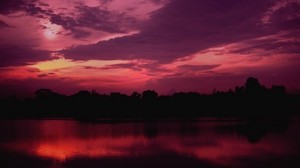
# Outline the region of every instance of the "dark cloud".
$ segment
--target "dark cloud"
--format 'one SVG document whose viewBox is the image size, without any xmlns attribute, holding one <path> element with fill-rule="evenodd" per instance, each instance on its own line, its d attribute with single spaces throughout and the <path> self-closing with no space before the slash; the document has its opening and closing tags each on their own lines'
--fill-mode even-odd
<svg viewBox="0 0 300 168">
<path fill-rule="evenodd" d="M 150 0 L 152 3 L 157 4 L 164 4 L 170 0 Z"/>
<path fill-rule="evenodd" d="M 91 35 L 91 33 L 83 30 L 78 29 L 74 29 L 72 30 L 73 38 L 81 39 L 79 38 L 85 38 Z"/>
<path fill-rule="evenodd" d="M 82 67 L 85 69 L 91 69 L 104 70 L 121 69 L 129 69 L 137 71 L 140 71 L 145 70 L 144 73 L 150 76 L 157 76 L 158 73 L 165 72 L 172 72 L 172 70 L 164 68 L 161 68 L 160 65 L 155 62 L 150 63 L 144 62 L 146 63 L 138 63 L 133 62 L 129 63 L 123 63 L 117 64 L 107 65 L 103 67 L 87 66 Z"/>
<path fill-rule="evenodd" d="M 99 0 L 101 4 L 101 5 L 105 5 L 111 2 L 112 1 L 114 0 Z"/>
<path fill-rule="evenodd" d="M 225 2 L 221 0 L 209 1 L 205 1 L 191 0 L 188 2 L 181 0 L 173 0 L 166 6 L 154 13 L 148 23 L 144 25 L 139 34 L 115 39 L 90 45 L 74 47 L 63 51 L 66 57 L 74 59 L 138 59 L 146 59 L 157 60 L 161 62 L 168 62 L 186 55 L 194 53 L 201 50 L 223 44 L 231 43 L 266 34 L 264 30 L 258 23 L 264 13 L 273 3 L 269 1 L 265 1 L 255 0 L 251 1 L 243 0 L 239 1 L 231 0 Z"/>
<path fill-rule="evenodd" d="M 260 39 L 254 39 L 243 42 L 242 45 L 237 46 L 236 48 L 229 51 L 230 53 L 247 54 L 257 54 L 256 50 L 260 50 L 264 51 L 263 55 L 261 56 L 271 56 L 277 53 L 294 54 L 300 54 L 300 42 L 296 39 L 300 39 L 300 33 L 299 29 L 294 31 L 289 31 L 286 33 L 279 35 L 274 35 L 276 36 Z"/>
<path fill-rule="evenodd" d="M 205 0 L 201 1 L 195 0 L 191 0 L 187 2 L 183 0 L 172 0 L 164 7 L 152 14 L 151 18 L 148 23 L 144 24 L 139 34 L 127 37 L 117 38 L 112 40 L 91 45 L 75 47 L 62 52 L 69 58 L 85 60 L 88 59 L 128 59 L 137 58 L 157 60 L 161 62 L 167 62 L 181 57 L 207 48 L 229 43 L 237 42 L 246 39 L 271 34 L 283 30 L 287 31 L 300 28 L 300 6 L 298 2 L 293 2 L 272 13 L 270 17 L 270 24 L 264 26 L 261 22 L 262 17 L 276 1 L 274 0 L 265 1 L 255 0 L 250 1 L 246 0 L 237 1 L 233 0 L 224 1 L 220 0 Z M 72 17 L 68 16 L 63 13 L 55 14 L 49 9 L 47 4 L 40 3 L 36 0 L 2 0 L 0 3 L 0 13 L 7 14 L 22 10 L 37 17 L 48 17 L 52 23 L 60 25 L 66 29 L 71 31 L 74 38 L 86 38 L 92 34 L 79 28 L 85 27 L 112 33 L 126 33 L 132 26 L 138 27 L 139 23 L 133 18 L 127 16 L 123 13 L 112 12 L 105 9 L 101 9 L 97 7 L 91 7 L 78 3 L 76 7 L 76 16 Z M 152 0 L 153 3 L 165 3 L 165 1 L 159 0 Z M 107 4 L 111 0 L 101 0 L 102 4 Z M 289 52 L 294 52 L 294 48 Z"/>
<path fill-rule="evenodd" d="M 12 27 L 6 23 L 5 22 L 0 20 L 0 28 L 5 28 Z"/>
<path fill-rule="evenodd" d="M 84 27 L 107 32 L 112 33 L 124 33 L 130 30 L 133 25 L 136 25 L 137 21 L 133 18 L 116 12 L 111 12 L 107 10 L 101 9 L 97 7 L 90 7 L 80 4 L 76 5 L 76 16 L 72 17 L 66 16 L 62 13 L 63 14 L 49 14 L 50 20 L 52 23 L 60 25 L 66 29 L 72 32 L 74 38 L 83 38 L 88 37 L 92 33 L 85 31 L 79 29 Z"/>
<path fill-rule="evenodd" d="M 0 47 L 0 57 L 1 61 L 0 63 L 0 67 L 11 66 L 25 65 L 29 64 L 33 62 L 42 61 L 50 59 L 50 54 L 52 54 L 48 51 L 40 50 L 35 50 L 25 46 L 7 45 L 1 44 Z"/>
<path fill-rule="evenodd" d="M 263 42 L 264 41 L 257 40 L 257 44 L 256 44 L 252 46 L 244 47 L 231 51 L 231 53 L 248 54 L 250 53 L 255 54 L 256 52 L 256 50 L 260 49 L 266 52 L 261 56 L 272 56 L 273 54 L 280 53 L 296 54 L 300 54 L 300 50 L 299 45 L 300 47 L 300 42 L 296 42 L 290 41 L 285 42 L 275 41 L 267 43 Z"/>
<path fill-rule="evenodd" d="M 288 3 L 286 6 L 279 9 L 272 14 L 270 18 L 270 22 L 273 29 L 274 28 L 282 30 L 299 30 L 300 28 L 300 3 L 298 2 L 294 2 L 292 3 Z"/>
<path fill-rule="evenodd" d="M 4 14 L 5 15 L 13 13 L 19 11 L 23 11 L 29 14 L 30 15 L 38 16 L 39 17 L 44 17 L 39 14 L 49 14 L 53 11 L 45 10 L 42 9 L 42 8 L 37 5 L 38 0 L 1 0 L 0 3 L 0 14 Z M 43 6 L 43 4 L 39 4 L 42 6 Z"/>
<path fill-rule="evenodd" d="M 66 29 L 72 32 L 74 38 L 80 38 L 87 37 L 91 34 L 89 32 L 78 29 L 84 27 L 111 33 L 125 33 L 131 29 L 132 27 L 137 25 L 139 23 L 133 18 L 127 16 L 121 13 L 113 12 L 103 9 L 96 7 L 91 7 L 80 4 L 76 5 L 76 16 L 71 17 L 63 14 L 64 13 L 58 14 L 53 14 L 55 13 L 48 14 L 52 23 L 60 25 Z"/>
<path fill-rule="evenodd" d="M 99 8 L 83 7 L 82 5 L 79 7 L 77 7 L 78 12 L 79 10 L 79 14 L 78 18 L 68 16 L 64 16 L 64 14 L 51 14 L 50 17 L 50 21 L 55 24 L 61 25 L 63 27 L 67 30 L 71 30 L 75 35 L 76 38 L 76 35 L 80 30 L 77 29 L 80 27 L 85 27 L 94 28 L 98 30 L 102 30 L 112 32 L 119 32 L 116 27 L 113 26 L 107 22 L 106 21 L 109 16 L 109 12 L 104 10 L 97 9 Z M 97 20 L 100 18 L 102 20 Z M 86 9 L 89 8 L 91 9 Z"/>
<path fill-rule="evenodd" d="M 95 69 L 104 70 L 119 69 L 130 69 L 138 71 L 141 71 L 143 68 L 152 69 L 152 66 L 141 65 L 134 63 L 119 63 L 121 64 L 117 64 L 107 65 L 103 67 L 86 66 L 83 67 L 86 69 Z"/>
<path fill-rule="evenodd" d="M 137 65 L 133 63 L 119 63 L 121 64 L 117 64 L 107 65 L 103 67 L 87 66 L 82 67 L 85 69 L 94 69 L 103 70 L 118 69 L 124 69 L 122 68 L 129 69 L 139 70 L 141 69 L 136 67 Z"/>
<path fill-rule="evenodd" d="M 49 4 L 41 2 L 39 2 L 39 5 L 42 6 L 49 6 Z"/>
<path fill-rule="evenodd" d="M 108 70 L 109 69 L 120 69 L 118 68 L 124 69 L 122 68 L 136 70 L 138 71 L 143 69 L 138 65 L 134 63 L 121 63 L 119 64 L 115 64 L 106 66 L 101 68 L 102 69 Z"/>
<path fill-rule="evenodd" d="M 84 69 L 99 69 L 99 67 L 89 66 L 83 66 Z"/>
<path fill-rule="evenodd" d="M 51 77 L 52 77 L 56 74 L 52 72 L 49 73 L 44 73 L 37 75 L 38 78 Z"/>
<path fill-rule="evenodd" d="M 0 13 L 3 14 L 8 14 L 12 13 L 16 11 L 23 10 L 24 6 L 26 6 L 27 2 L 26 0 L 1 0 L 0 3 Z"/>
<path fill-rule="evenodd" d="M 179 68 L 183 70 L 194 71 L 201 71 L 213 69 L 220 66 L 221 65 L 182 65 L 177 68 Z"/>
<path fill-rule="evenodd" d="M 97 7 L 90 7 L 82 5 L 80 5 L 76 7 L 79 14 L 77 20 L 77 22 L 78 26 L 85 27 L 89 27 L 98 30 L 100 30 L 112 33 L 123 33 L 127 31 L 126 29 L 132 25 L 136 23 L 136 20 L 123 14 L 120 14 L 116 12 L 107 11 L 107 10 L 100 9 Z"/>
<path fill-rule="evenodd" d="M 34 72 L 39 72 L 41 71 L 37 68 L 27 68 L 27 71 L 29 72 L 36 73 Z"/>
<path fill-rule="evenodd" d="M 46 77 L 48 77 L 48 74 L 39 74 L 37 77 L 41 78 Z"/>
<path fill-rule="evenodd" d="M 92 7 L 86 6 L 81 3 L 76 3 L 76 10 L 72 17 L 68 16 L 64 13 L 55 14 L 48 4 L 42 3 L 37 0 L 4 0 L 0 2 L 0 14 L 10 14 L 19 11 L 24 11 L 29 15 L 34 16 L 40 18 L 48 18 L 52 23 L 60 25 L 66 29 L 66 30 L 70 30 L 74 38 L 84 38 L 90 36 L 90 32 L 80 30 L 79 28 L 83 28 L 84 27 L 107 32 L 112 33 L 124 33 L 130 30 L 133 26 L 133 25 L 137 26 L 137 21 L 133 18 L 125 15 L 124 13 L 112 12 L 105 9 L 101 9 L 98 7 Z M 107 3 L 109 1 L 103 1 L 103 3 Z"/>
</svg>

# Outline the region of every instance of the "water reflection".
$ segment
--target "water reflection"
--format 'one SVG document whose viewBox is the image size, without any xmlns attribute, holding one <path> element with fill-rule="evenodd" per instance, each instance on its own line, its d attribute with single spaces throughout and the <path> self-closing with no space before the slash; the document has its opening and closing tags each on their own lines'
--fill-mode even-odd
<svg viewBox="0 0 300 168">
<path fill-rule="evenodd" d="M 124 166 L 133 167 L 226 167 L 264 167 L 272 165 L 275 167 L 299 167 L 297 160 L 300 156 L 299 148 L 300 137 L 296 136 L 300 128 L 297 122 L 290 123 L 284 122 L 253 122 L 231 121 L 222 122 L 186 121 L 145 122 L 109 124 L 83 123 L 70 120 L 2 120 L 0 123 L 0 167 L 17 167 L 26 165 L 30 167 L 116 167 Z"/>
</svg>

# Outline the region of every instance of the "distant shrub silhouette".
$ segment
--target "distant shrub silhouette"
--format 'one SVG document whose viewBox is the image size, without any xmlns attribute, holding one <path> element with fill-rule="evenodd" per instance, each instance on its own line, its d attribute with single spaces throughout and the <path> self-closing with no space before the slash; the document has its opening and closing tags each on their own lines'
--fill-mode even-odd
<svg viewBox="0 0 300 168">
<path fill-rule="evenodd" d="M 186 93 L 182 92 L 176 93 L 172 95 L 163 95 L 159 96 L 157 92 L 153 90 L 147 90 L 141 93 L 135 92 L 129 96 L 118 92 L 113 92 L 109 95 L 104 94 L 100 94 L 95 91 L 82 90 L 70 96 L 67 96 L 56 93 L 49 89 L 40 89 L 35 92 L 36 97 L 32 99 L 19 100 L 15 97 L 2 100 L 0 104 L 4 112 L 0 114 L 3 117 L 71 117 L 81 119 L 112 118 L 141 118 L 145 119 L 171 117 L 200 117 L 204 116 L 217 117 L 242 117 L 265 116 L 284 116 L 294 114 L 299 111 L 300 96 L 287 94 L 284 86 L 278 85 L 274 85 L 269 90 L 264 86 L 254 77 L 249 77 L 243 86 L 236 86 L 234 91 L 228 90 L 227 92 L 215 91 L 210 95 L 206 95 L 195 92 L 190 92 Z"/>
</svg>

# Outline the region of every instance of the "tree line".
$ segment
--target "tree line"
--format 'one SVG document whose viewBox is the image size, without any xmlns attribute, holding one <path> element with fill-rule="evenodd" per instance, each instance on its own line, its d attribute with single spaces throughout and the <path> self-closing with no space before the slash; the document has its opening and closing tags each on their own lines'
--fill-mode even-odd
<svg viewBox="0 0 300 168">
<path fill-rule="evenodd" d="M 0 117 L 25 117 L 34 118 L 61 117 L 81 119 L 110 118 L 139 118 L 143 119 L 160 118 L 175 118 L 214 117 L 240 117 L 263 116 L 286 116 L 294 114 L 299 111 L 300 99 L 300 95 L 295 95 L 287 94 L 284 86 L 280 85 L 274 85 L 270 88 L 266 88 L 255 78 L 249 77 L 243 86 L 238 86 L 233 90 L 228 90 L 227 92 L 215 91 L 210 95 L 193 92 L 179 92 L 172 95 L 163 95 L 159 96 L 157 92 L 153 90 L 147 90 L 140 93 L 134 92 L 130 95 L 123 94 L 118 92 L 113 92 L 109 94 L 100 94 L 95 91 L 82 90 L 75 94 L 68 96 L 53 92 L 51 89 L 40 89 L 35 92 L 35 98 L 28 98 L 23 100 L 19 100 L 14 96 L 0 101 L 1 108 Z"/>
</svg>

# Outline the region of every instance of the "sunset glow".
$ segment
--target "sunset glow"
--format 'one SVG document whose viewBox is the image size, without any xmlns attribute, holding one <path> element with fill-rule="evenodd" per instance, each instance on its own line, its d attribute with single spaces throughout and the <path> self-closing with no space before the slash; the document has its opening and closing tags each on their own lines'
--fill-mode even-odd
<svg viewBox="0 0 300 168">
<path fill-rule="evenodd" d="M 76 65 L 76 63 L 75 63 L 70 60 L 61 59 L 57 59 L 55 60 L 40 62 L 32 66 L 32 67 L 37 68 L 42 71 L 52 70 L 59 69 L 68 68 Z"/>
<path fill-rule="evenodd" d="M 207 123 L 203 122 L 193 126 L 194 129 L 201 128 L 201 133 L 185 136 L 180 136 L 177 131 L 181 129 L 181 126 L 174 123 L 169 123 L 158 127 L 162 134 L 150 139 L 146 137 L 143 123 L 124 123 L 115 125 L 113 124 L 98 124 L 82 123 L 74 121 L 58 120 L 40 120 L 32 122 L 34 126 L 39 126 L 35 139 L 26 139 L 19 141 L 10 142 L 5 144 L 5 147 L 16 150 L 18 152 L 24 152 L 30 155 L 35 155 L 39 157 L 53 159 L 62 162 L 70 161 L 75 158 L 95 158 L 100 159 L 112 157 L 123 158 L 150 156 L 159 152 L 166 151 L 184 155 L 217 164 L 217 165 L 236 166 L 240 164 L 244 165 L 245 163 L 240 162 L 239 158 L 257 157 L 262 158 L 275 154 L 280 156 L 292 154 L 295 149 L 291 148 L 297 141 L 296 139 L 287 144 L 288 137 L 279 137 L 272 133 L 262 138 L 260 142 L 255 144 L 249 144 L 246 137 L 238 136 L 234 134 L 218 134 L 217 128 L 225 128 L 231 126 L 221 122 L 211 122 Z M 77 132 L 78 124 L 83 132 Z M 296 123 L 291 129 L 299 128 Z M 30 127 L 27 129 L 35 129 Z"/>
<path fill-rule="evenodd" d="M 134 142 L 136 142 L 131 139 L 123 138 L 117 140 L 108 138 L 99 138 L 101 139 L 82 140 L 64 139 L 60 139 L 63 141 L 53 142 L 53 141 L 40 144 L 36 150 L 36 154 L 42 157 L 47 157 L 58 160 L 63 161 L 77 156 L 90 157 L 97 157 L 102 158 L 100 157 L 117 156 L 123 156 L 128 155 L 129 152 L 125 150 L 116 150 L 119 148 L 124 148 L 134 146 Z"/>
<path fill-rule="evenodd" d="M 0 3 L 0 48 L 1 56 L 0 70 L 1 96 L 5 96 L 15 93 L 23 97 L 41 87 L 56 90 L 63 84 L 68 86 L 68 93 L 63 91 L 64 95 L 81 90 L 95 90 L 107 93 L 117 91 L 121 91 L 129 94 L 135 91 L 141 91 L 147 89 L 153 89 L 162 94 L 168 94 L 172 91 L 195 91 L 203 93 L 211 93 L 213 89 L 222 90 L 227 90 L 243 83 L 247 77 L 254 76 L 267 85 L 285 85 L 289 93 L 300 93 L 299 25 L 300 21 L 299 1 L 294 0 L 248 1 L 234 1 L 226 3 L 220 0 L 215 3 L 208 0 L 202 1 L 194 0 L 187 2 L 180 0 L 164 0 L 156 1 L 132 0 L 128 1 L 118 0 L 94 0 L 82 1 L 39 0 L 33 1 L 19 0 L 15 3 L 5 1 Z M 15 82 L 27 87 L 18 88 L 18 94 L 13 87 Z"/>
<path fill-rule="evenodd" d="M 50 29 L 46 29 L 44 32 L 45 39 L 46 37 L 48 40 L 52 40 L 56 38 L 57 35 L 55 31 L 54 33 L 54 31 Z"/>
</svg>

